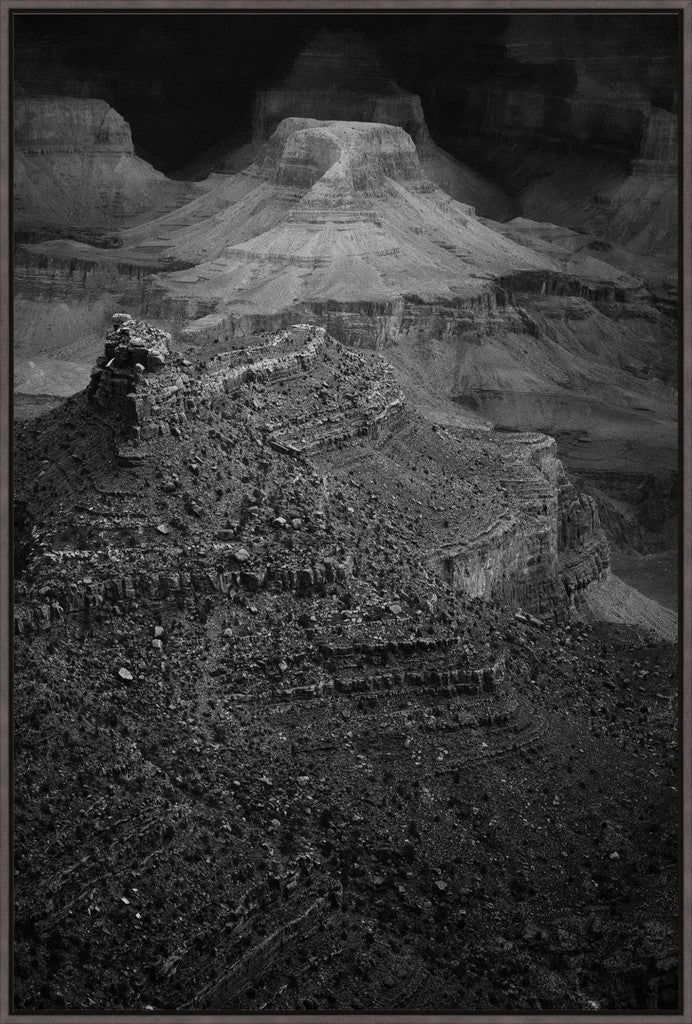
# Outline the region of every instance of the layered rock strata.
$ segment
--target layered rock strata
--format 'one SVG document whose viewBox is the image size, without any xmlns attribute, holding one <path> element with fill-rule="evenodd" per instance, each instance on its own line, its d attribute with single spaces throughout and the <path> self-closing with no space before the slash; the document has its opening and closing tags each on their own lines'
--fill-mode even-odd
<svg viewBox="0 0 692 1024">
<path fill-rule="evenodd" d="M 364 332 L 363 314 L 375 314 L 377 327 L 364 336 L 369 342 L 393 340 L 401 330 L 439 308 L 443 318 L 454 318 L 454 307 L 473 313 L 474 305 L 499 298 L 511 302 L 515 293 L 558 292 L 609 302 L 638 291 L 637 277 L 609 261 L 606 252 L 579 254 L 574 247 L 536 246 L 531 236 L 503 233 L 475 217 L 471 209 L 451 200 L 425 177 L 412 140 L 400 128 L 352 122 L 322 122 L 289 117 L 274 133 L 260 161 L 240 175 L 225 179 L 179 211 L 123 233 L 117 254 L 72 242 L 27 246 L 19 260 L 26 294 L 46 295 L 45 272 L 50 272 L 52 294 L 60 285 L 60 268 L 83 268 L 84 288 L 106 286 L 126 295 L 128 277 L 139 280 L 126 297 L 137 300 L 143 311 L 184 324 L 188 337 L 228 339 L 254 322 L 283 326 L 282 320 L 299 306 L 316 317 L 327 316 L 345 339 Z"/>
<path fill-rule="evenodd" d="M 238 442 L 224 439 L 224 422 L 248 408 L 250 433 L 281 474 L 316 460 L 326 473 L 337 471 L 345 450 L 360 452 L 359 477 L 375 472 L 373 459 L 385 459 L 383 472 L 407 490 L 404 454 L 412 443 L 419 446 L 420 425 L 407 409 L 391 368 L 374 362 L 366 377 L 364 357 L 343 349 L 320 328 L 299 326 L 265 340 L 264 344 L 219 355 L 202 368 L 171 352 L 165 333 L 125 314 L 117 314 L 85 397 L 78 402 L 79 415 L 112 446 L 115 480 L 133 474 L 147 479 L 158 463 L 157 449 L 162 445 L 182 445 L 206 428 L 213 446 L 233 452 Z M 593 503 L 566 482 L 551 439 L 537 435 L 458 437 L 444 431 L 432 448 L 427 441 L 420 450 L 432 473 L 430 531 L 418 532 L 415 515 L 403 528 L 426 565 L 462 599 L 495 600 L 561 621 L 573 606 L 579 591 L 606 573 L 608 554 Z M 280 558 L 281 545 L 255 543 L 251 554 L 243 544 L 244 524 L 259 510 L 245 497 L 236 511 L 239 525 L 207 526 L 211 532 L 200 549 L 188 544 L 186 558 L 152 573 L 136 559 L 126 572 L 110 546 L 99 555 L 101 580 L 82 579 L 84 552 L 63 544 L 60 554 L 46 555 L 45 572 L 64 582 L 43 588 L 44 598 L 25 621 L 48 625 L 69 615 L 100 614 L 123 602 L 201 599 L 204 594 L 223 596 L 233 590 L 312 593 L 366 572 L 365 556 L 338 549 L 296 553 L 293 542 Z M 106 485 L 99 483 L 97 505 L 89 508 L 81 499 L 69 515 L 72 529 L 82 536 L 125 536 L 140 520 L 134 491 Z M 194 491 L 181 489 L 178 475 L 163 481 L 165 503 L 181 501 L 187 516 L 202 523 L 208 517 Z M 462 481 L 449 492 L 442 480 L 455 461 L 471 457 L 477 468 L 470 487 Z M 178 514 L 160 512 L 161 521 L 151 527 L 172 555 Z M 317 399 L 297 414 L 286 407 L 284 397 L 304 388 L 312 379 Z M 316 502 L 325 509 L 331 487 L 318 472 Z M 451 508 L 466 509 L 467 525 L 458 524 Z M 290 521 L 277 514 L 271 530 L 284 530 Z M 190 464 L 195 478 L 205 466 L 197 458 Z M 499 495 L 500 518 L 488 497 Z"/>
<path fill-rule="evenodd" d="M 320 122 L 294 118 L 285 120 L 272 137 L 261 161 L 239 175 L 221 181 L 193 203 L 143 227 L 122 233 L 118 254 L 73 243 L 26 247 L 27 260 L 68 260 L 83 263 L 94 281 L 112 273 L 113 287 L 118 287 L 118 268 L 137 267 L 152 275 L 139 301 L 153 314 L 187 323 L 185 329 L 223 337 L 252 318 L 281 318 L 299 304 L 318 312 L 331 306 L 348 313 L 368 310 L 363 303 L 383 303 L 383 312 L 408 295 L 412 301 L 476 301 L 492 291 L 495 279 L 531 270 L 559 278 L 561 269 L 554 261 L 503 237 L 475 217 L 471 209 L 454 202 L 424 177 L 412 140 L 400 128 L 351 122 Z M 612 268 L 603 268 L 604 277 L 613 280 Z M 188 269 L 165 273 L 176 264 Z"/>
<path fill-rule="evenodd" d="M 121 305 L 154 319 L 191 352 L 209 345 L 233 346 L 253 332 L 285 329 L 298 320 L 322 325 L 341 342 L 360 347 L 396 346 L 390 354 L 405 385 L 435 416 L 554 433 L 579 471 L 630 466 L 643 473 L 675 461 L 674 385 L 676 330 L 669 303 L 643 286 L 636 258 L 625 249 L 580 233 L 519 218 L 504 225 L 487 223 L 437 189 L 425 176 L 413 140 L 398 127 L 357 122 L 323 122 L 294 118 L 283 121 L 267 144 L 260 160 L 241 174 L 218 181 L 178 212 L 121 233 L 117 252 L 64 241 L 24 247 L 18 259 L 17 366 L 34 391 L 44 392 L 50 359 L 35 360 L 34 341 L 22 346 L 23 333 L 51 337 L 46 319 L 57 318 L 55 300 L 80 304 L 55 331 L 61 336 L 71 327 L 59 356 L 77 363 L 106 316 Z M 74 365 L 64 369 L 74 379 Z"/>
<path fill-rule="evenodd" d="M 154 212 L 163 213 L 187 201 L 201 187 L 171 180 L 135 155 L 130 129 L 126 121 L 103 100 L 66 97 L 20 95 L 14 101 L 14 179 L 13 210 L 15 230 L 20 238 L 67 236 L 98 240 L 102 244 L 113 244 L 115 232 L 124 226 L 150 218 Z"/>
<path fill-rule="evenodd" d="M 295 117 L 324 121 L 331 120 L 379 123 L 400 127 L 413 139 L 425 174 L 454 199 L 474 206 L 481 215 L 502 219 L 514 212 L 513 202 L 500 188 L 438 147 L 431 138 L 419 96 L 400 87 L 384 69 L 372 44 L 358 33 L 324 31 L 315 36 L 299 54 L 291 70 L 284 80 L 256 93 L 253 104 L 251 138 L 247 144 L 233 138 L 218 144 L 178 171 L 181 178 L 200 178 L 211 171 L 237 173 L 259 158 L 264 146 L 284 119 Z"/>
<path fill-rule="evenodd" d="M 359 931 L 364 902 L 384 908 L 378 928 L 442 903 L 454 883 L 466 913 L 469 880 L 476 871 L 478 904 L 469 943 L 476 956 L 492 873 L 479 870 L 478 844 L 498 860 L 504 835 L 538 835 L 536 853 L 560 865 L 566 918 L 575 900 L 559 852 L 584 833 L 581 765 L 603 735 L 601 777 L 622 783 L 621 821 L 632 829 L 632 849 L 641 849 L 641 822 L 631 822 L 635 779 L 670 790 L 660 751 L 670 751 L 671 718 L 663 691 L 671 651 L 628 633 L 614 645 L 570 613 L 572 579 L 600 571 L 591 554 L 605 549 L 593 508 L 566 484 L 549 437 L 435 427 L 408 408 L 378 420 L 401 396 L 395 377 L 378 356 L 345 349 L 311 324 L 252 340 L 248 351 L 207 351 L 185 361 L 150 324 L 119 314 L 92 388 L 15 431 L 15 478 L 24 544 L 15 585 L 18 790 L 17 960 L 22 1006 L 47 1006 L 53 993 L 50 953 L 59 943 L 71 968 L 90 936 L 89 997 L 121 1008 L 139 1001 L 184 1009 L 295 1007 L 285 977 L 311 963 L 342 1005 L 362 1006 L 343 965 L 359 964 L 375 929 Z M 412 1010 L 441 969 L 422 959 L 406 923 L 390 933 L 411 970 L 378 958 L 378 993 L 391 991 L 391 966 L 402 974 L 391 1008 Z M 525 826 L 550 765 L 560 756 L 565 784 L 548 789 L 538 830 Z M 622 677 L 622 659 L 640 657 L 657 672 L 647 693 Z M 433 854 L 454 865 L 454 877 L 428 870 L 420 891 L 402 909 L 400 898 Z M 134 946 L 151 969 L 143 988 L 123 990 Z M 67 969 L 66 1005 L 85 1003 L 83 982 Z M 592 810 L 595 831 L 614 814 L 611 789 Z M 512 829 L 501 828 L 490 791 L 507 797 Z M 336 926 L 344 932 L 333 967 L 323 942 Z M 613 739 L 613 709 L 626 701 L 632 710 Z M 514 874 L 499 889 L 508 909 L 517 905 Z M 435 908 L 424 947 L 438 949 L 440 930 Z M 456 581 L 439 563 L 456 544 Z M 509 526 L 502 540 L 491 533 L 498 516 Z M 634 765 L 625 785 L 614 760 Z M 552 921 L 556 898 L 551 891 L 544 911 Z M 516 970 L 524 973 L 528 956 L 521 947 Z M 36 821 L 35 800 L 52 815 Z M 596 769 L 590 753 L 583 788 Z M 277 436 L 297 450 L 276 450 Z M 580 801 L 561 806 L 575 787 Z M 654 707 L 641 723 L 641 701 Z M 655 748 L 641 743 L 657 729 Z M 76 899 L 93 912 L 75 913 Z"/>
</svg>

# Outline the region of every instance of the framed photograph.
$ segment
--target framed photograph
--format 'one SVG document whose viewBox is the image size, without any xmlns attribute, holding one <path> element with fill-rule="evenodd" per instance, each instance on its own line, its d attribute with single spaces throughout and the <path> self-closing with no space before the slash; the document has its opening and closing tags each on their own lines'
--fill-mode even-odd
<svg viewBox="0 0 692 1024">
<path fill-rule="evenodd" d="M 566 3 L 561 0 L 321 0 L 0 0 L 0 246 L 1 743 L 0 1019 L 17 1024 L 127 1021 L 521 1022 L 692 1022 L 690 982 L 690 291 L 691 0 Z"/>
</svg>

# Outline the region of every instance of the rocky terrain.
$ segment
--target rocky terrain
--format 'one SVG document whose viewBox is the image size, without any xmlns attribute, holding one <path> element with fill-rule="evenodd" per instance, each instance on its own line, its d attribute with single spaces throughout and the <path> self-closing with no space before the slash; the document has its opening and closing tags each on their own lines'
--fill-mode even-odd
<svg viewBox="0 0 692 1024">
<path fill-rule="evenodd" d="M 664 1011 L 678 1006 L 678 509 L 677 95 L 670 27 L 661 19 L 575 16 L 439 17 L 286 18 L 280 41 L 250 14 L 211 34 L 192 13 L 182 40 L 172 18 L 141 19 L 141 35 L 122 12 L 116 19 L 49 18 L 17 32 L 14 297 L 15 442 L 15 1008 L 21 1011 Z"/>
<path fill-rule="evenodd" d="M 432 424 L 417 414 L 382 357 L 347 349 L 314 324 L 250 336 L 230 347 L 206 343 L 188 360 L 163 330 L 117 313 L 87 390 L 15 430 L 17 533 L 15 732 L 16 999 L 19 1009 L 392 1009 L 665 1009 L 677 1003 L 675 936 L 676 792 L 674 646 L 645 631 L 594 622 L 586 602 L 591 589 L 607 584 L 609 554 L 594 502 L 568 482 L 550 437 Z"/>
</svg>

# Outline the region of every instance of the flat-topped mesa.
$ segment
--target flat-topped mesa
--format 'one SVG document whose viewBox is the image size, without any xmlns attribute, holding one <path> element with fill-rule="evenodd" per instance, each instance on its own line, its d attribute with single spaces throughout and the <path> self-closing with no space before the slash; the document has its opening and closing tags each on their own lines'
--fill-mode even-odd
<svg viewBox="0 0 692 1024">
<path fill-rule="evenodd" d="M 333 203 L 336 190 L 343 188 L 347 193 L 377 190 L 383 186 L 386 178 L 411 183 L 425 180 L 412 138 L 401 128 L 390 125 L 290 117 L 282 121 L 268 142 L 259 173 L 277 186 L 311 189 L 321 180 L 325 194 Z"/>
<path fill-rule="evenodd" d="M 116 236 L 109 234 L 125 226 L 172 209 L 191 198 L 198 190 L 198 186 L 172 181 L 136 155 L 129 125 L 119 113 L 102 100 L 60 96 L 20 96 L 15 103 L 13 172 L 14 176 L 14 229 L 29 239 L 62 237 L 98 239 L 99 244 L 117 245 Z"/>
<path fill-rule="evenodd" d="M 385 69 L 374 45 L 359 33 L 327 31 L 315 36 L 297 57 L 291 70 L 285 78 L 256 93 L 253 104 L 251 141 L 241 144 L 236 134 L 201 154 L 178 172 L 178 177 L 199 180 L 213 171 L 237 173 L 259 159 L 266 142 L 284 119 L 295 117 L 365 123 L 379 123 L 402 128 L 412 139 L 417 149 L 424 173 L 452 197 L 477 209 L 482 216 L 504 219 L 514 213 L 514 202 L 499 187 L 440 149 L 430 138 L 420 97 L 400 87 Z"/>
<path fill-rule="evenodd" d="M 388 304 L 387 317 L 409 297 L 416 303 L 435 301 L 469 303 L 492 294 L 495 280 L 528 271 L 559 275 L 558 263 L 501 235 L 494 227 L 477 219 L 469 207 L 454 201 L 426 177 L 411 138 L 399 127 L 381 124 L 288 118 L 279 125 L 261 161 L 241 174 L 221 180 L 210 192 L 173 215 L 123 233 L 127 245 L 118 251 L 118 262 L 150 259 L 154 247 L 160 266 L 163 260 L 188 266 L 180 271 L 165 269 L 153 277 L 146 307 L 158 317 L 184 324 L 189 339 L 198 329 L 221 344 L 250 327 L 250 318 L 263 318 L 262 328 L 281 329 L 297 318 L 321 320 L 341 340 L 352 340 L 351 326 L 322 315 L 335 304 L 353 321 L 357 337 L 366 324 L 372 336 L 373 303 Z M 380 314 L 372 344 L 386 332 Z"/>
<path fill-rule="evenodd" d="M 430 142 L 420 97 L 399 87 L 383 69 L 372 46 L 364 37 L 352 32 L 327 32 L 317 35 L 299 55 L 289 75 L 276 87 L 258 92 L 253 108 L 253 142 L 264 142 L 283 119 L 297 113 L 305 117 L 328 120 L 334 119 L 364 122 L 379 122 L 403 128 L 419 146 Z"/>
<path fill-rule="evenodd" d="M 17 149 L 27 154 L 66 153 L 116 153 L 134 156 L 134 149 L 129 125 L 119 113 L 102 100 L 49 96 L 21 96 L 14 103 L 14 142 Z"/>
</svg>

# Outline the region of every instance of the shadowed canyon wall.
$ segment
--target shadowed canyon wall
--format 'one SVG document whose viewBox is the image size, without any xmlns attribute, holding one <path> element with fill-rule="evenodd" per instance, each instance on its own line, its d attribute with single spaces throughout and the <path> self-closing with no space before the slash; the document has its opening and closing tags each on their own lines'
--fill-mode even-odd
<svg viewBox="0 0 692 1024">
<path fill-rule="evenodd" d="M 549 140 L 612 147 L 628 160 L 640 154 L 652 110 L 677 111 L 677 18 L 673 15 L 410 15 L 399 13 L 396 17 L 331 14 L 284 16 L 268 30 L 266 18 L 251 15 L 158 17 L 155 24 L 141 17 L 127 15 L 18 18 L 15 31 L 15 78 L 28 92 L 104 98 L 131 123 L 135 140 L 145 153 L 158 154 L 157 165 L 169 170 L 234 131 L 250 132 L 254 102 L 261 121 L 282 119 L 268 110 L 277 103 L 276 90 L 286 81 L 303 90 L 306 62 L 294 63 L 321 33 L 357 32 L 364 38 L 365 55 L 356 69 L 336 66 L 336 83 L 366 94 L 380 93 L 386 80 L 391 97 L 406 107 L 414 135 L 422 129 L 415 97 L 419 95 L 431 135 L 439 143 L 473 134 Z M 370 55 L 379 52 L 385 65 L 377 70 Z M 661 138 L 659 153 L 668 146 Z"/>
</svg>

